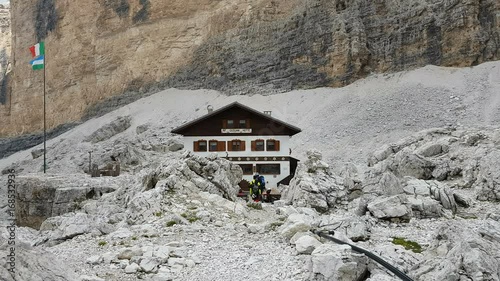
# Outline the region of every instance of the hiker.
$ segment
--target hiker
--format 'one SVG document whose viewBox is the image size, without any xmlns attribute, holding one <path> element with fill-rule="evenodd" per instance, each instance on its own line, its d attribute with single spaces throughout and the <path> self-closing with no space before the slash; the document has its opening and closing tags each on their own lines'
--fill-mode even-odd
<svg viewBox="0 0 500 281">
<path fill-rule="evenodd" d="M 262 197 L 262 191 L 261 184 L 258 179 L 259 175 L 257 174 L 253 176 L 253 180 L 249 182 L 249 194 L 254 201 L 257 202 L 261 201 Z"/>
<path fill-rule="evenodd" d="M 269 203 L 273 203 L 271 196 L 271 188 L 267 188 L 266 186 L 266 182 L 264 176 L 260 175 L 259 177 L 258 175 L 258 181 L 260 182 L 261 186 L 261 193 L 264 194 L 264 190 L 266 194 L 265 198 L 265 201 Z"/>
</svg>

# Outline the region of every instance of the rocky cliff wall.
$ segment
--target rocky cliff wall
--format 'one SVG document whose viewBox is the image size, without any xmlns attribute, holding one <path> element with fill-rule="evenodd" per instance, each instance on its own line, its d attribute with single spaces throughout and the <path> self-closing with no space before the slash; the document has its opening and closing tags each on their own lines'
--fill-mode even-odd
<svg viewBox="0 0 500 281">
<path fill-rule="evenodd" d="M 493 0 L 374 0 L 276 0 L 272 1 L 256 0 L 243 1 L 215 0 L 188 1 L 174 0 L 84 0 L 76 2 L 67 0 L 24 0 L 12 1 L 13 65 L 10 81 L 11 95 L 0 104 L 0 136 L 9 137 L 40 131 L 42 127 L 43 71 L 31 71 L 28 63 L 31 58 L 27 48 L 40 40 L 46 41 L 46 54 L 47 124 L 50 128 L 98 115 L 152 92 L 168 87 L 219 89 L 230 94 L 279 92 L 300 88 L 346 85 L 371 73 L 398 71 L 431 64 L 446 66 L 465 67 L 500 58 L 500 2 Z"/>
</svg>

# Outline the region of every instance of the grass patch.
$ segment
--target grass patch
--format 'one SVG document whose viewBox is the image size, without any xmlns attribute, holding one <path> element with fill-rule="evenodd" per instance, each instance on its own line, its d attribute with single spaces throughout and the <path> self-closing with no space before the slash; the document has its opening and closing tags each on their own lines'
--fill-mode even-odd
<svg viewBox="0 0 500 281">
<path fill-rule="evenodd" d="M 137 241 L 137 237 L 135 236 L 131 237 L 131 239 L 135 241 L 136 239 Z"/>
<path fill-rule="evenodd" d="M 393 239 L 392 243 L 394 244 L 403 246 L 406 250 L 410 250 L 416 253 L 420 253 L 422 252 L 422 248 L 421 247 L 417 242 L 406 240 L 403 238 L 397 237 L 393 237 Z"/>
<path fill-rule="evenodd" d="M 188 220 L 191 224 L 192 223 L 198 220 L 199 220 L 199 218 L 195 216 L 191 216 L 193 217 L 189 217 Z"/>
<path fill-rule="evenodd" d="M 158 217 L 160 217 L 164 214 L 161 212 L 155 212 L 154 215 Z"/>
<path fill-rule="evenodd" d="M 168 227 L 170 227 L 176 224 L 177 224 L 177 222 L 173 220 L 169 221 L 166 223 L 167 228 Z"/>
<path fill-rule="evenodd" d="M 98 242 L 98 245 L 102 247 L 103 246 L 107 245 L 108 243 L 106 241 L 102 241 L 102 240 Z"/>
<path fill-rule="evenodd" d="M 182 213 L 181 216 L 187 220 L 191 223 L 192 223 L 199 220 L 199 218 L 194 214 L 189 212 L 187 213 Z"/>
</svg>

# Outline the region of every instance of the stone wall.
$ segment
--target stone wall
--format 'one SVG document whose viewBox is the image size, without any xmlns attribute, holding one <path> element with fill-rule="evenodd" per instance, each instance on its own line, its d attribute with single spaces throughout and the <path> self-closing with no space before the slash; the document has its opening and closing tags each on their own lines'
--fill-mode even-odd
<svg viewBox="0 0 500 281">
<path fill-rule="evenodd" d="M 38 38 L 46 43 L 47 124 L 49 129 L 68 123 L 103 114 L 117 107 L 159 90 L 170 87 L 219 89 L 229 94 L 282 92 L 293 89 L 327 86 L 343 86 L 369 74 L 405 70 L 430 64 L 459 67 L 470 66 L 500 58 L 500 2 L 493 0 L 420 0 L 414 1 L 374 0 L 293 0 L 209 1 L 109 0 L 55 1 L 28 0 L 11 3 L 14 59 L 10 82 L 12 97 L 0 105 L 0 137 L 10 137 L 39 132 L 42 128 L 43 71 L 32 71 L 28 63 L 31 57 L 27 48 L 35 43 Z"/>
</svg>

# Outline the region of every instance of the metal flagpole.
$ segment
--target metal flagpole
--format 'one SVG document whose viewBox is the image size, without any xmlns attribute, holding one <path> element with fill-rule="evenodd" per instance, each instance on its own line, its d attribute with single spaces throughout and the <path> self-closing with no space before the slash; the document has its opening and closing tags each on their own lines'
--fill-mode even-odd
<svg viewBox="0 0 500 281">
<path fill-rule="evenodd" d="M 46 100 L 45 81 L 45 76 L 46 60 L 46 56 L 44 53 L 43 64 L 43 113 L 44 133 L 44 173 L 46 173 Z"/>
</svg>

